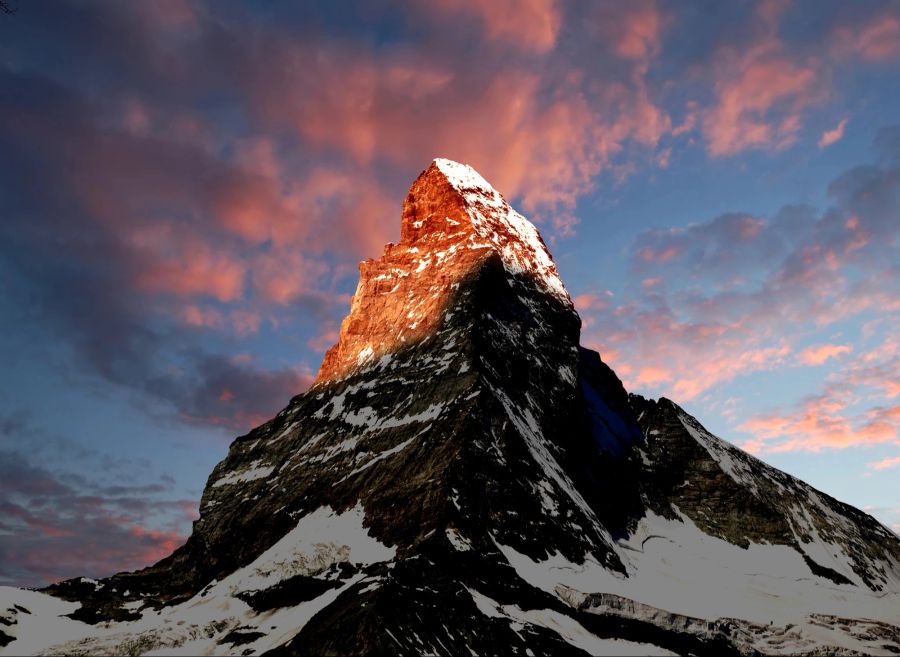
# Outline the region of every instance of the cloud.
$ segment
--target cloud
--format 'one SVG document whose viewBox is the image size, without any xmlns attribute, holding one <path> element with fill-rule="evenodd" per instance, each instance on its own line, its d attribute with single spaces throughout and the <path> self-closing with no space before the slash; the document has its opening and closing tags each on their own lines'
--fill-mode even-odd
<svg viewBox="0 0 900 657">
<path fill-rule="evenodd" d="M 428 5 L 428 10 L 444 13 L 452 19 L 461 14 L 467 14 L 477 17 L 480 21 L 488 38 L 499 40 L 514 47 L 537 52 L 544 52 L 554 47 L 561 24 L 560 10 L 556 0 L 527 0 L 523 1 L 507 0 L 436 0 Z"/>
<path fill-rule="evenodd" d="M 843 449 L 856 446 L 889 443 L 900 443 L 896 421 L 900 411 L 900 406 L 872 408 L 860 414 L 846 413 L 853 400 L 848 393 L 830 384 L 823 393 L 805 399 L 791 412 L 772 412 L 749 418 L 739 425 L 737 429 L 753 434 L 754 438 L 743 445 L 747 450 L 773 452 L 806 451 L 818 452 L 824 449 Z"/>
<path fill-rule="evenodd" d="M 823 132 L 818 143 L 819 148 L 822 149 L 832 145 L 843 138 L 844 132 L 848 119 L 844 117 L 835 128 Z"/>
<path fill-rule="evenodd" d="M 618 20 L 606 21 L 607 25 L 614 25 L 614 52 L 621 57 L 638 61 L 647 62 L 659 53 L 661 49 L 663 36 L 669 17 L 663 14 L 656 2 L 638 2 L 633 4 L 632 11 L 623 12 L 617 16 Z"/>
<path fill-rule="evenodd" d="M 900 391 L 896 384 L 900 376 L 900 358 L 896 348 L 897 340 L 888 329 L 876 346 L 860 353 L 853 359 L 844 361 L 842 366 L 828 375 L 822 393 L 805 398 L 789 411 L 773 411 L 750 417 L 737 428 L 755 436 L 745 444 L 754 451 L 780 452 L 802 450 L 819 451 L 823 449 L 843 448 L 881 443 L 900 444 L 898 429 L 900 417 L 900 406 L 891 401 Z M 811 352 L 816 357 L 825 356 L 833 345 L 823 345 L 826 349 Z"/>
<path fill-rule="evenodd" d="M 853 349 L 848 345 L 821 344 L 823 345 L 810 346 L 804 349 L 797 354 L 798 361 L 806 365 L 820 365 L 826 362 L 830 358 L 836 358 L 842 354 L 849 353 Z"/>
<path fill-rule="evenodd" d="M 0 585 L 38 586 L 80 575 L 98 577 L 151 564 L 168 554 L 185 540 L 192 521 L 197 518 L 198 501 L 175 497 L 171 477 L 153 475 L 148 462 L 117 458 L 91 451 L 70 441 L 36 428 L 25 413 L 0 417 L 3 448 L 0 452 L 0 526 L 5 539 L 0 542 Z"/>
<path fill-rule="evenodd" d="M 769 2 L 754 5 L 754 10 L 746 20 L 746 27 L 737 42 L 729 39 L 717 47 L 704 74 L 712 87 L 713 99 L 700 112 L 700 128 L 706 143 L 708 153 L 713 157 L 731 156 L 748 149 L 780 150 L 794 143 L 802 126 L 805 110 L 825 99 L 827 90 L 825 63 L 819 58 L 795 50 L 781 37 L 781 29 L 788 4 Z"/>
<path fill-rule="evenodd" d="M 877 461 L 868 463 L 867 467 L 873 470 L 880 470 L 889 469 L 900 466 L 900 456 L 896 456 L 892 457 L 887 457 Z"/>
<path fill-rule="evenodd" d="M 899 215 L 897 143 L 885 129 L 876 140 L 877 163 L 851 167 L 827 187 L 832 204 L 821 212 L 806 206 L 785 206 L 769 218 L 734 212 L 683 227 L 645 230 L 636 237 L 630 250 L 630 289 L 607 307 L 594 312 L 587 306 L 578 306 L 584 321 L 583 340 L 603 353 L 629 385 L 650 394 L 662 394 L 681 400 L 696 398 L 711 388 L 750 374 L 783 368 L 793 362 L 818 366 L 849 352 L 849 345 L 826 343 L 809 345 L 809 336 L 841 321 L 876 313 L 885 318 L 898 310 L 896 259 Z M 843 359 L 844 381 L 889 394 L 897 394 L 896 349 L 886 343 L 877 357 L 862 349 L 854 359 Z M 888 435 L 881 425 L 865 419 L 842 426 L 843 435 L 856 435 L 868 441 Z M 801 425 L 783 413 L 752 426 L 756 429 L 772 428 L 776 420 L 786 427 Z M 836 442 L 837 429 L 828 434 Z"/>
<path fill-rule="evenodd" d="M 881 62 L 895 59 L 900 53 L 900 13 L 893 4 L 882 5 L 883 9 L 874 13 L 863 12 L 855 16 L 845 16 L 835 24 L 831 38 L 832 48 L 838 57 L 852 57 L 874 62 Z M 872 6 L 879 7 L 874 2 Z"/>
</svg>

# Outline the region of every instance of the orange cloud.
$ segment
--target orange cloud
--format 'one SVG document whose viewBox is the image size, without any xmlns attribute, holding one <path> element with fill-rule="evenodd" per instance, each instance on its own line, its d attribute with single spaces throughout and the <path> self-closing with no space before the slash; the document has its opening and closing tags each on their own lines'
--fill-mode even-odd
<svg viewBox="0 0 900 657">
<path fill-rule="evenodd" d="M 824 363 L 830 358 L 836 358 L 842 354 L 851 352 L 851 347 L 847 345 L 822 344 L 820 345 L 808 347 L 797 354 L 797 359 L 802 363 L 808 365 L 820 365 Z"/>
<path fill-rule="evenodd" d="M 819 148 L 822 149 L 827 147 L 839 141 L 843 136 L 848 119 L 844 117 L 835 128 L 823 132 L 818 143 Z"/>
</svg>

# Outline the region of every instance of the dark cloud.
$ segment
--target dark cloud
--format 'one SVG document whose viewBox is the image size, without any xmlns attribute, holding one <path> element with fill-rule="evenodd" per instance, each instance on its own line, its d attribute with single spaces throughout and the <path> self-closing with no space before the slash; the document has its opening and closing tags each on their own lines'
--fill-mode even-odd
<svg viewBox="0 0 900 657">
<path fill-rule="evenodd" d="M 309 377 L 293 369 L 260 370 L 249 364 L 233 365 L 227 357 L 208 353 L 197 343 L 196 330 L 166 320 L 178 306 L 148 297 L 138 283 L 159 270 L 159 259 L 140 246 L 140 232 L 170 225 L 155 219 L 155 213 L 178 207 L 214 217 L 219 192 L 255 184 L 256 178 L 210 157 L 196 146 L 163 142 L 101 127 L 89 102 L 46 78 L 16 74 L 0 67 L 0 169 L 3 224 L 0 228 L 0 267 L 6 279 L 4 313 L 36 321 L 55 338 L 71 343 L 94 374 L 170 402 L 185 416 L 193 419 L 214 418 L 217 423 L 240 428 L 279 408 L 288 397 L 307 387 Z M 209 282 L 214 293 L 226 261 L 214 262 L 199 285 Z M 168 290 L 176 293 L 186 274 L 173 278 Z M 225 388 L 234 392 L 226 405 L 219 400 Z M 314 298 L 308 307 L 320 313 L 321 302 Z M 197 253 L 187 255 L 196 264 Z"/>
<path fill-rule="evenodd" d="M 80 575 L 96 577 L 145 566 L 165 556 L 185 540 L 191 521 L 196 518 L 197 501 L 173 498 L 171 483 L 135 483 L 128 485 L 104 483 L 96 469 L 92 478 L 35 460 L 35 453 L 0 450 L 0 565 L 0 583 L 5 585 L 36 586 Z M 143 469 L 130 469 L 118 471 L 132 481 L 140 481 L 147 473 Z"/>
<path fill-rule="evenodd" d="M 96 577 L 145 566 L 165 556 L 184 540 L 197 513 L 197 500 L 181 499 L 175 494 L 174 481 L 170 475 L 153 476 L 154 468 L 144 459 L 118 458 L 80 445 L 37 426 L 28 412 L 14 411 L 0 416 L 0 585 L 37 586 L 79 575 Z"/>
</svg>

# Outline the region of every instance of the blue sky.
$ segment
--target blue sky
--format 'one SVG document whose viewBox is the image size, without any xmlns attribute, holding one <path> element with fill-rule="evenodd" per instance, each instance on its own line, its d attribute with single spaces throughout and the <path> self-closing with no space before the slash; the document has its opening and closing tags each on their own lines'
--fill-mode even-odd
<svg viewBox="0 0 900 657">
<path fill-rule="evenodd" d="M 399 239 L 399 210 L 408 185 L 436 156 L 470 163 L 540 227 L 584 321 L 583 340 L 610 362 L 631 391 L 677 400 L 713 431 L 900 531 L 899 344 L 900 3 L 464 1 L 352 3 L 337 9 L 282 2 L 67 2 L 19 4 L 15 16 L 0 15 L 0 358 L 0 583 L 32 585 L 81 574 L 98 576 L 147 564 L 179 545 L 190 530 L 204 481 L 232 438 L 269 417 L 309 384 L 349 305 L 360 259 L 379 256 L 384 243 Z"/>
</svg>

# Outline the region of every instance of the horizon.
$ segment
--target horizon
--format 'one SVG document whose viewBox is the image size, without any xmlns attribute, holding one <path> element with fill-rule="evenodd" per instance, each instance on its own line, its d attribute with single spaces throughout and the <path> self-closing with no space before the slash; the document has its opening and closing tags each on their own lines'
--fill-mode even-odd
<svg viewBox="0 0 900 657">
<path fill-rule="evenodd" d="M 269 419 L 311 384 L 325 352 L 335 342 L 358 279 L 357 264 L 398 240 L 402 202 L 416 175 L 438 157 L 471 165 L 540 231 L 582 320 L 582 345 L 598 351 L 632 393 L 671 399 L 720 437 L 842 501 L 858 507 L 900 534 L 900 349 L 900 87 L 900 2 L 839 3 L 592 3 L 534 0 L 513 12 L 493 3 L 360 3 L 348 11 L 278 2 L 30 3 L 9 1 L 18 11 L 0 15 L 0 261 L 3 375 L 0 420 L 0 585 L 37 586 L 79 575 L 98 577 L 151 564 L 183 543 L 190 531 L 204 483 L 234 437 Z"/>
</svg>

